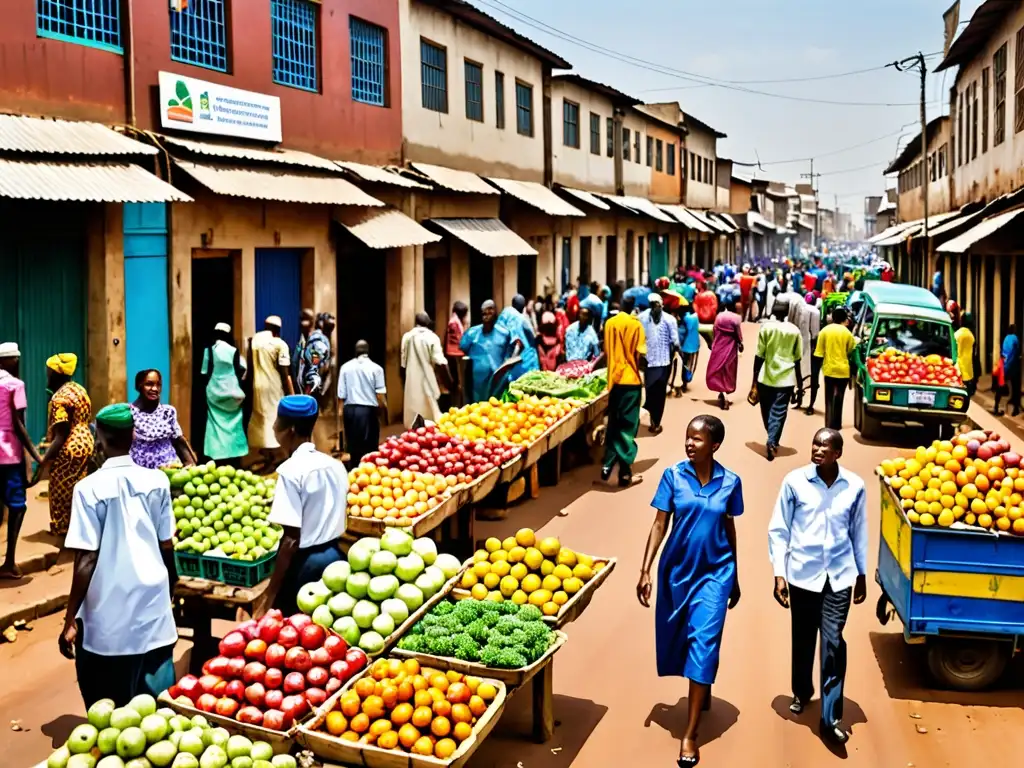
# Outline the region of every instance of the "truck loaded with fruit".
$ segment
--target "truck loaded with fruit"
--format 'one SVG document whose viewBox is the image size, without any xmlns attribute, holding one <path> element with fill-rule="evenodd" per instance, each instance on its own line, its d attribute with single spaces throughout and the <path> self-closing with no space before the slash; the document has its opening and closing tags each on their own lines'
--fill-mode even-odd
<svg viewBox="0 0 1024 768">
<path fill-rule="evenodd" d="M 951 441 L 939 441 L 917 448 L 913 455 L 884 460 L 878 468 L 881 489 L 880 548 L 876 579 L 883 590 L 876 612 L 884 625 L 894 612 L 902 622 L 906 641 L 925 645 L 929 670 L 941 686 L 961 690 L 980 690 L 997 681 L 1024 639 L 1024 613 L 1021 609 L 1021 596 L 1024 592 L 1024 472 L 1020 455 L 1011 449 L 1009 441 L 992 431 L 975 430 L 958 433 Z"/>
<path fill-rule="evenodd" d="M 852 329 L 858 343 L 852 358 L 856 385 L 854 426 L 867 438 L 879 437 L 883 422 L 902 424 L 912 423 L 937 428 L 941 437 L 951 437 L 957 425 L 964 421 L 970 398 L 961 379 L 957 364 L 952 322 L 937 298 L 924 288 L 869 280 L 860 296 L 863 302 Z"/>
</svg>

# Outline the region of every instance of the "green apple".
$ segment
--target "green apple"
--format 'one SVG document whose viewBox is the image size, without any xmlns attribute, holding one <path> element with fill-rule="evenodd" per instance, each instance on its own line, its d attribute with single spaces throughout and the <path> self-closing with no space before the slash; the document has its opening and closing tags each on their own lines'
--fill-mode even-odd
<svg viewBox="0 0 1024 768">
<path fill-rule="evenodd" d="M 203 732 L 203 740 L 207 747 L 214 746 L 218 747 L 223 751 L 230 737 L 229 732 L 223 728 L 219 727 L 209 729 Z"/>
<path fill-rule="evenodd" d="M 51 754 L 47 760 L 47 768 L 65 768 L 71 756 L 70 750 L 65 744 Z"/>
<path fill-rule="evenodd" d="M 88 722 L 98 730 L 102 730 L 110 726 L 110 722 L 111 714 L 117 706 L 112 699 L 101 699 L 89 707 L 87 714 Z"/>
<path fill-rule="evenodd" d="M 135 710 L 144 718 L 147 716 L 155 714 L 157 707 L 155 698 L 148 694 L 141 694 L 132 698 L 127 706 Z"/>
<path fill-rule="evenodd" d="M 172 763 L 171 768 L 199 768 L 199 760 L 195 755 L 188 753 L 179 751 Z"/>
<path fill-rule="evenodd" d="M 167 739 L 177 749 L 180 742 L 181 737 L 184 732 L 180 731 L 173 731 L 168 734 Z"/>
<path fill-rule="evenodd" d="M 126 760 L 142 756 L 146 748 L 146 737 L 141 728 L 133 726 L 123 730 L 118 737 L 116 744 L 117 755 Z"/>
<path fill-rule="evenodd" d="M 67 741 L 67 747 L 72 755 L 77 754 L 87 753 L 95 746 L 98 736 L 98 732 L 97 728 L 90 724 L 86 723 L 78 726 L 73 730 Z"/>
<path fill-rule="evenodd" d="M 175 710 L 168 707 L 162 707 L 157 709 L 156 713 L 168 721 L 176 715 Z"/>
<path fill-rule="evenodd" d="M 194 730 L 182 732 L 177 745 L 179 753 L 188 753 L 193 755 L 198 758 L 203 752 L 206 746 L 199 728 Z"/>
<path fill-rule="evenodd" d="M 263 760 L 268 761 L 272 760 L 274 754 L 272 745 L 267 742 L 261 741 L 254 742 L 249 756 L 254 760 Z"/>
<path fill-rule="evenodd" d="M 170 741 L 159 741 L 148 748 L 146 752 L 146 758 L 157 768 L 164 768 L 170 765 L 177 753 L 176 747 Z"/>
<path fill-rule="evenodd" d="M 231 735 L 227 743 L 225 750 L 229 759 L 233 759 L 242 756 L 249 757 L 253 745 L 251 740 L 244 736 L 240 735 Z"/>
<path fill-rule="evenodd" d="M 253 761 L 251 757 L 247 756 L 239 756 L 231 760 L 231 768 L 252 768 Z"/>
<path fill-rule="evenodd" d="M 118 728 L 108 727 L 99 732 L 96 746 L 103 755 L 111 755 L 116 753 L 116 747 L 117 739 L 121 732 Z"/>
<path fill-rule="evenodd" d="M 129 707 L 120 707 L 112 711 L 110 718 L 109 726 L 117 728 L 122 731 L 131 727 L 136 727 L 142 722 L 142 715 L 134 709 Z"/>
<path fill-rule="evenodd" d="M 186 731 L 192 728 L 192 724 L 189 719 L 181 715 L 175 715 L 169 719 L 168 724 L 171 731 Z"/>
<path fill-rule="evenodd" d="M 216 745 L 211 745 L 203 754 L 200 758 L 200 768 L 225 768 L 228 762 L 227 756 L 223 749 Z"/>
<path fill-rule="evenodd" d="M 67 764 L 67 768 L 95 768 L 96 764 L 96 758 L 90 753 L 80 753 L 78 754 L 72 754 L 69 759 Z"/>
<path fill-rule="evenodd" d="M 194 727 L 205 729 L 210 727 L 207 719 L 202 715 L 197 714 L 191 718 L 191 722 Z"/>
<path fill-rule="evenodd" d="M 125 765 L 123 760 L 116 755 L 108 755 L 104 757 L 97 763 L 96 768 L 124 768 Z"/>
<path fill-rule="evenodd" d="M 152 768 L 152 764 L 144 757 L 137 757 L 125 763 L 125 768 Z"/>
<path fill-rule="evenodd" d="M 252 768 L 273 768 L 272 763 L 268 760 L 254 760 Z"/>
<path fill-rule="evenodd" d="M 280 754 L 274 756 L 271 762 L 274 768 L 297 768 L 297 763 L 294 757 L 288 754 Z"/>
<path fill-rule="evenodd" d="M 164 739 L 169 729 L 167 721 L 161 716 L 155 713 L 145 716 L 139 726 L 146 736 L 147 744 L 154 744 Z"/>
</svg>

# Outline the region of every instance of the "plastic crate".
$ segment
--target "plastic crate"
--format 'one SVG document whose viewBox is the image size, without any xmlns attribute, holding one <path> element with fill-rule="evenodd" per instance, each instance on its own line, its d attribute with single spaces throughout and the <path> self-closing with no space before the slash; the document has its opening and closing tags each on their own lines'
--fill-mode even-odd
<svg viewBox="0 0 1024 768">
<path fill-rule="evenodd" d="M 201 578 L 233 586 L 246 587 L 251 587 L 268 578 L 273 568 L 273 563 L 276 557 L 276 551 L 266 555 L 259 560 L 249 562 L 216 557 L 210 557 L 204 556 L 199 559 L 202 571 Z"/>
<path fill-rule="evenodd" d="M 201 559 L 199 555 L 181 552 L 174 552 L 174 558 L 175 564 L 178 575 L 182 577 L 203 578 Z"/>
</svg>

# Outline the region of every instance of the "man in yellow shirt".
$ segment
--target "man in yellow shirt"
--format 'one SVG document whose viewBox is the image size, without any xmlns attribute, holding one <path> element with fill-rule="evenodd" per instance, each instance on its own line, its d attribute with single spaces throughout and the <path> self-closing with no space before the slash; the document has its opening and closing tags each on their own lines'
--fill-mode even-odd
<svg viewBox="0 0 1024 768">
<path fill-rule="evenodd" d="M 640 372 L 643 357 L 646 353 L 646 342 L 643 324 L 632 314 L 636 300 L 631 296 L 625 296 L 621 303 L 620 311 L 605 323 L 604 333 L 605 353 L 607 360 L 609 394 L 608 419 L 606 430 L 605 453 L 601 475 L 602 480 L 608 481 L 615 467 L 619 465 L 619 486 L 624 487 L 640 482 L 641 478 L 632 474 L 632 464 L 637 454 L 636 436 L 639 429 L 642 387 Z"/>
<path fill-rule="evenodd" d="M 824 381 L 825 413 L 825 427 L 837 430 L 841 430 L 845 391 L 847 387 L 852 387 L 852 381 L 849 357 L 857 343 L 848 326 L 848 313 L 845 307 L 837 307 L 832 314 L 832 322 L 819 333 L 814 356 L 821 359 L 820 366 Z"/>
<path fill-rule="evenodd" d="M 966 390 L 969 396 L 973 398 L 977 385 L 977 380 L 974 369 L 974 363 L 975 337 L 972 330 L 973 320 L 971 313 L 965 311 L 961 316 L 959 326 L 953 335 L 957 346 L 957 364 Z"/>
</svg>

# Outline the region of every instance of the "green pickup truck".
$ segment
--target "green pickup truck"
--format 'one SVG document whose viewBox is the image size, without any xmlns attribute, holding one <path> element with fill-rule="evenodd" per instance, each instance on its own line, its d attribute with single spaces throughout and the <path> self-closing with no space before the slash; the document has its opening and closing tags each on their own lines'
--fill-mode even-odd
<svg viewBox="0 0 1024 768">
<path fill-rule="evenodd" d="M 868 439 L 880 437 L 883 423 L 912 424 L 937 427 L 941 438 L 946 439 L 966 417 L 969 399 L 956 366 L 956 348 L 951 321 L 938 299 L 926 289 L 902 284 L 868 280 L 858 298 L 862 302 L 851 329 L 858 341 L 851 360 L 855 368 L 856 391 L 855 404 L 855 427 Z"/>
</svg>

